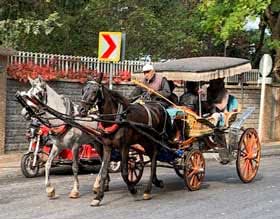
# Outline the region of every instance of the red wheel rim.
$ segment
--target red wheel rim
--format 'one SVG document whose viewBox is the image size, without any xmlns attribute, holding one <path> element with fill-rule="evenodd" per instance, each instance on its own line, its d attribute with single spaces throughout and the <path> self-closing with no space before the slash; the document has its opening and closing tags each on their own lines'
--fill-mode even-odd
<svg viewBox="0 0 280 219">
<path fill-rule="evenodd" d="M 255 129 L 247 129 L 242 135 L 239 144 L 238 154 L 237 161 L 237 171 L 240 178 L 244 183 L 250 182 L 254 179 L 257 173 L 259 167 L 261 150 L 261 146 L 259 140 L 258 135 Z"/>
<path fill-rule="evenodd" d="M 135 185 L 136 184 L 139 182 L 142 176 L 144 168 L 144 162 L 143 155 L 136 152 L 132 153 L 131 152 L 128 162 L 128 179 L 130 183 Z"/>
<path fill-rule="evenodd" d="M 185 174 L 184 172 L 185 177 L 185 181 L 188 188 L 188 189 L 192 191 L 197 190 L 200 188 L 205 175 L 205 162 L 204 158 L 202 154 L 199 150 L 194 150 L 190 152 L 189 153 L 186 159 L 186 161 Z"/>
</svg>

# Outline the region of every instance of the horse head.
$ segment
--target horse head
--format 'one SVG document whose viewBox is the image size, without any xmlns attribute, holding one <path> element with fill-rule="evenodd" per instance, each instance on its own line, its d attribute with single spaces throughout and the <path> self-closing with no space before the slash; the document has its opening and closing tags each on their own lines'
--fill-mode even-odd
<svg viewBox="0 0 280 219">
<path fill-rule="evenodd" d="M 46 84 L 44 80 L 39 76 L 38 78 L 34 79 L 28 78 L 30 83 L 31 87 L 27 92 L 21 92 L 22 95 L 25 95 L 29 97 L 29 98 L 33 98 L 34 97 L 44 103 L 47 103 L 47 93 Z M 25 108 L 24 107 L 21 111 L 21 115 L 26 119 L 28 120 L 30 119 L 30 115 L 29 114 Z M 39 110 L 37 105 L 32 102 L 28 100 L 27 99 L 27 104 L 36 111 L 38 111 Z"/>
<path fill-rule="evenodd" d="M 82 92 L 82 98 L 80 104 L 78 108 L 78 111 L 81 116 L 86 116 L 88 112 L 93 106 L 97 105 L 97 102 L 101 99 L 103 98 L 102 87 L 102 86 L 101 82 L 103 77 L 103 73 L 101 73 L 99 77 L 96 81 L 92 80 L 88 80 L 85 86 L 83 87 Z"/>
</svg>

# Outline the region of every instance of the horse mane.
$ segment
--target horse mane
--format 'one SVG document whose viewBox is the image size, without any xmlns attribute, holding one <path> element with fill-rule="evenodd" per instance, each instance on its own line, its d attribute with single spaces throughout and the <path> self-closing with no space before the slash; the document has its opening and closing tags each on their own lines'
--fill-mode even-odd
<svg viewBox="0 0 280 219">
<path fill-rule="evenodd" d="M 119 93 L 119 92 L 111 90 L 104 86 L 103 87 L 107 92 L 111 94 L 112 99 L 118 103 L 120 103 L 126 107 L 128 106 L 130 102 L 129 101 L 129 100 Z"/>
</svg>

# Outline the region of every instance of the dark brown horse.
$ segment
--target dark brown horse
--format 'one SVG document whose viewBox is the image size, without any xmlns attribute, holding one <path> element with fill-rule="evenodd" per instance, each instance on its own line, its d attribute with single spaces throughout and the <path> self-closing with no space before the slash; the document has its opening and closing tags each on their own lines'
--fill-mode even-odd
<svg viewBox="0 0 280 219">
<path fill-rule="evenodd" d="M 114 126 L 113 130 L 108 133 L 104 133 L 101 137 L 104 144 L 103 151 L 103 158 L 100 189 L 91 204 L 95 206 L 99 205 L 104 195 L 104 183 L 107 174 L 112 148 L 118 148 L 120 151 L 122 159 L 122 176 L 126 183 L 130 192 L 135 195 L 137 191 L 132 183 L 129 182 L 128 177 L 128 155 L 130 146 L 134 144 L 141 144 L 145 150 L 146 155 L 150 156 L 151 162 L 151 173 L 150 178 L 143 195 L 143 199 L 146 200 L 151 199 L 151 195 L 152 183 L 158 187 L 163 187 L 163 182 L 157 179 L 156 172 L 156 159 L 158 152 L 159 142 L 167 138 L 166 130 L 170 130 L 171 123 L 168 115 L 163 106 L 156 102 L 151 102 L 144 105 L 136 104 L 130 104 L 128 100 L 117 92 L 110 90 L 101 84 L 90 80 L 86 85 L 83 90 L 82 100 L 79 109 L 80 114 L 85 116 L 90 108 L 94 105 L 98 105 L 98 110 L 100 114 L 100 118 L 104 119 L 105 121 L 101 123 L 103 130 L 107 130 Z M 111 126 L 113 121 L 115 125 Z M 158 141 L 156 144 L 154 140 Z"/>
</svg>

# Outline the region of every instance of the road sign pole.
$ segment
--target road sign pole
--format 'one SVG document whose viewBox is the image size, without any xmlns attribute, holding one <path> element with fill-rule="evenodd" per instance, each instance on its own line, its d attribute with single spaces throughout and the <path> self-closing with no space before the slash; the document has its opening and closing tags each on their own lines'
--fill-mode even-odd
<svg viewBox="0 0 280 219">
<path fill-rule="evenodd" d="M 122 32 L 122 36 L 121 47 L 121 61 L 124 61 L 125 59 L 125 51 L 126 47 L 125 49 L 126 43 L 126 32 Z"/>
<path fill-rule="evenodd" d="M 112 80 L 113 78 L 113 64 L 111 61 L 110 65 L 109 78 L 109 89 L 112 90 L 113 86 Z"/>
<path fill-rule="evenodd" d="M 261 94 L 260 106 L 259 123 L 258 131 L 260 142 L 262 142 L 263 138 L 263 126 L 264 114 L 265 96 L 265 88 L 266 76 L 268 76 L 272 68 L 272 59 L 270 55 L 266 54 L 264 54 L 261 60 L 260 65 L 260 71 L 262 75 L 262 79 Z"/>
</svg>

